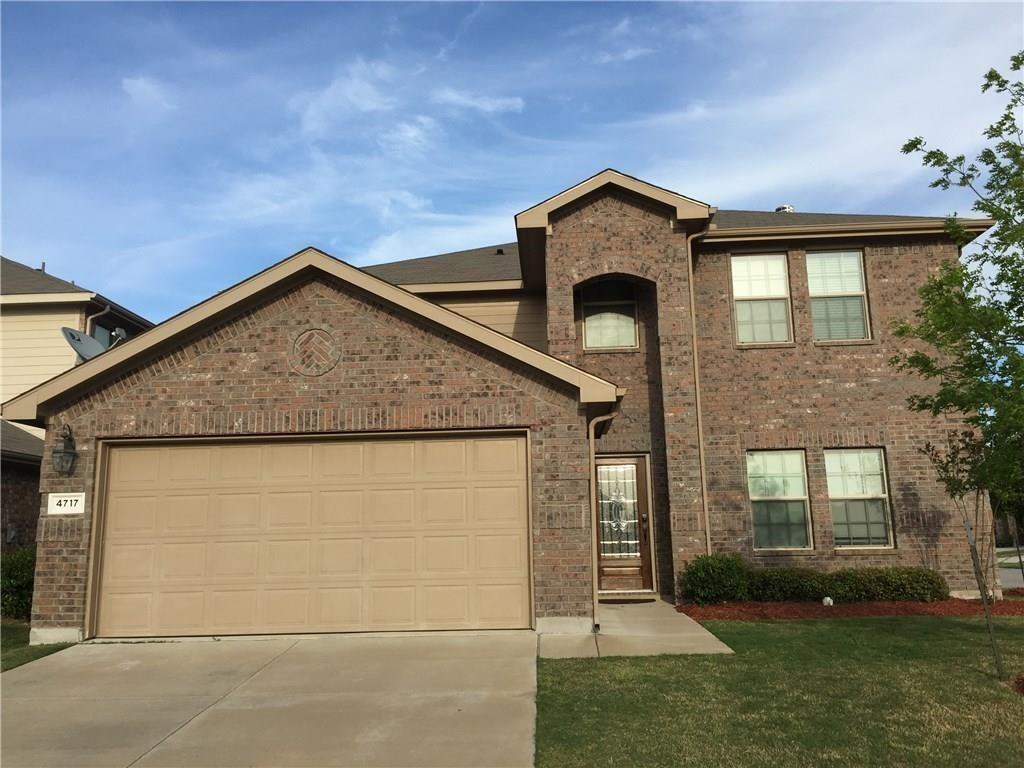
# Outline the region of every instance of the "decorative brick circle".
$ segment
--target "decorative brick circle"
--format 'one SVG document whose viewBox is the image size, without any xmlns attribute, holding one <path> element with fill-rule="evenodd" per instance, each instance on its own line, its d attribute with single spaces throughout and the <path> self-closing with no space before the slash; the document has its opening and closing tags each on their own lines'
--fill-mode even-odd
<svg viewBox="0 0 1024 768">
<path fill-rule="evenodd" d="M 289 358 L 291 365 L 295 371 L 305 376 L 315 377 L 323 375 L 333 369 L 339 361 L 341 352 L 332 334 L 323 328 L 311 328 L 300 333 L 293 343 Z"/>
</svg>

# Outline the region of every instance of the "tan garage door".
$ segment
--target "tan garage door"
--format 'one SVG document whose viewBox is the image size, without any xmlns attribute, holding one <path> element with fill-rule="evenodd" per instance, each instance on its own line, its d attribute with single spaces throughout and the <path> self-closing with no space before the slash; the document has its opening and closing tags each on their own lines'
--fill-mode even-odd
<svg viewBox="0 0 1024 768">
<path fill-rule="evenodd" d="M 332 631 L 494 628 L 522 628 L 530 625 L 525 438 L 493 437 L 282 442 L 116 447 L 110 450 L 97 623 L 99 636 L 140 636 Z"/>
</svg>

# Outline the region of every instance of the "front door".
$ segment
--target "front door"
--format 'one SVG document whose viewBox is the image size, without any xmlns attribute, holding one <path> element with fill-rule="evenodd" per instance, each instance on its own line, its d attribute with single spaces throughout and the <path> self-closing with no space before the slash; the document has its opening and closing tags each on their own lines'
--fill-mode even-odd
<svg viewBox="0 0 1024 768">
<path fill-rule="evenodd" d="M 598 535 L 599 589 L 620 591 L 633 590 L 649 590 L 653 588 L 649 530 L 649 504 L 645 460 L 641 457 L 625 458 L 600 458 L 596 460 L 597 492 L 599 519 Z"/>
</svg>

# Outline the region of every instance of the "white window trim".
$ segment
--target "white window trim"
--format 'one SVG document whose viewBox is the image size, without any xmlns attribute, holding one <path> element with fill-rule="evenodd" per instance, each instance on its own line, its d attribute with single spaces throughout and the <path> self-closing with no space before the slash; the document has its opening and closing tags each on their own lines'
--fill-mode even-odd
<svg viewBox="0 0 1024 768">
<path fill-rule="evenodd" d="M 867 291 L 867 280 L 864 255 L 863 249 L 840 250 L 831 249 L 808 251 L 805 260 L 805 271 L 807 271 L 809 305 L 811 300 L 818 298 L 831 298 L 860 297 L 864 308 L 865 328 L 865 336 L 836 339 L 820 339 L 816 337 L 812 319 L 812 340 L 818 344 L 840 343 L 873 340 L 873 331 L 871 323 Z M 810 257 L 817 254 L 852 253 L 858 253 L 860 263 L 862 290 L 858 292 L 840 292 L 815 294 L 810 291 L 808 262 Z"/>
<path fill-rule="evenodd" d="M 730 279 L 729 283 L 732 302 L 733 330 L 735 345 L 744 347 L 782 345 L 794 344 L 795 339 L 794 326 L 792 314 L 791 288 L 790 284 L 788 252 L 768 252 L 764 253 L 733 253 L 729 254 Z M 767 257 L 770 256 L 782 257 L 785 276 L 785 293 L 781 295 L 765 295 L 736 297 L 735 288 L 733 271 L 735 259 L 750 257 Z M 783 340 L 763 341 L 742 341 L 739 337 L 738 313 L 735 308 L 739 303 L 757 301 L 785 301 L 786 305 L 787 339 Z"/>
<path fill-rule="evenodd" d="M 744 452 L 744 460 L 747 455 L 754 453 L 789 453 L 800 452 L 802 459 L 805 496 L 754 496 L 750 495 L 749 475 L 744 461 L 745 469 L 746 494 L 749 502 L 749 514 L 751 525 L 751 542 L 754 552 L 805 552 L 814 550 L 814 536 L 813 523 L 810 506 L 806 453 L 805 449 L 751 449 Z M 803 501 L 808 538 L 808 545 L 803 547 L 757 547 L 754 527 L 753 504 L 762 501 Z"/>
<path fill-rule="evenodd" d="M 863 447 L 861 448 L 834 448 L 824 449 L 823 456 L 831 452 L 838 453 L 852 451 L 878 451 L 881 458 L 882 484 L 883 495 L 847 495 L 833 498 L 829 492 L 829 517 L 834 527 L 835 524 L 832 516 L 831 501 L 864 500 L 884 500 L 888 544 L 870 544 L 860 545 L 835 543 L 833 531 L 833 547 L 838 550 L 895 550 L 894 525 L 894 518 L 889 494 L 886 452 L 884 448 Z M 826 492 L 827 490 L 827 468 L 826 470 Z"/>
<path fill-rule="evenodd" d="M 581 302 L 581 318 L 583 337 L 583 345 L 584 351 L 601 352 L 638 350 L 640 346 L 639 339 L 638 301 L 622 298 L 621 300 L 610 300 L 588 301 Z M 586 324 L 588 307 L 613 306 L 624 306 L 630 306 L 632 310 L 634 344 L 627 346 L 588 346 L 587 341 Z"/>
</svg>

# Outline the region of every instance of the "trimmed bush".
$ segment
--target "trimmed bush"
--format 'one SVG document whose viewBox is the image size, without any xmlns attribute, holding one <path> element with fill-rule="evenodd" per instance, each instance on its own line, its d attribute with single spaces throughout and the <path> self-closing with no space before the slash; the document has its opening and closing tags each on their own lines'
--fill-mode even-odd
<svg viewBox="0 0 1024 768">
<path fill-rule="evenodd" d="M 930 602 L 948 599 L 949 595 L 948 585 L 943 577 L 931 569 L 919 567 L 853 568 L 830 572 L 821 572 L 806 568 L 777 568 L 753 569 L 738 555 L 717 554 L 708 556 L 700 556 L 689 562 L 679 576 L 678 587 L 680 598 L 700 605 L 750 599 L 759 602 L 818 601 L 827 596 L 837 603 L 848 603 L 872 601 L 897 601 Z"/>
<path fill-rule="evenodd" d="M 948 585 L 943 577 L 931 569 L 920 567 L 890 567 L 884 568 L 846 569 L 826 574 L 826 588 L 830 596 L 837 602 L 884 601 L 900 601 L 931 602 L 948 599 L 949 595 Z"/>
<path fill-rule="evenodd" d="M 33 591 L 36 552 L 34 546 L 22 548 L 0 556 L 0 613 L 6 617 L 26 620 L 30 619 Z"/>
<path fill-rule="evenodd" d="M 750 568 L 740 555 L 713 554 L 699 556 L 688 562 L 678 577 L 678 589 L 680 597 L 700 605 L 748 599 L 748 591 Z"/>
<path fill-rule="evenodd" d="M 752 571 L 750 575 L 749 591 L 750 599 L 755 601 L 770 602 L 793 601 L 817 601 L 828 595 L 825 574 L 806 568 L 772 568 Z"/>
</svg>

